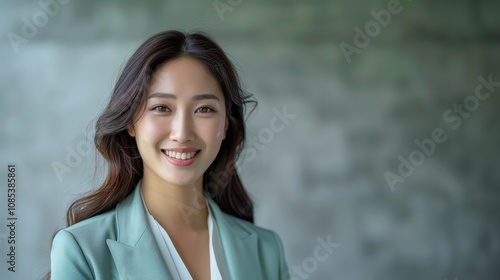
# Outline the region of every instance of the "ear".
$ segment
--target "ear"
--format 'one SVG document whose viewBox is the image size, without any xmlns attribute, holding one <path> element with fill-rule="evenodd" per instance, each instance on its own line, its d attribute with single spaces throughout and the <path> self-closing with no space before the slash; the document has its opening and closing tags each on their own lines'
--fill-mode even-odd
<svg viewBox="0 0 500 280">
<path fill-rule="evenodd" d="M 226 116 L 225 123 L 224 131 L 222 139 L 224 140 L 226 136 L 226 133 L 228 128 L 229 122 L 228 124 L 228 119 Z"/>
<path fill-rule="evenodd" d="M 133 126 L 134 125 L 130 125 L 127 129 L 128 134 L 132 137 L 135 137 L 135 130 Z"/>
</svg>

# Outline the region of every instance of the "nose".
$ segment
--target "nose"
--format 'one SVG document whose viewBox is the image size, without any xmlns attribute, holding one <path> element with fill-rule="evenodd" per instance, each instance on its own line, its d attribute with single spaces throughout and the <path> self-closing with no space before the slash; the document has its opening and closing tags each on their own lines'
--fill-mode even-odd
<svg viewBox="0 0 500 280">
<path fill-rule="evenodd" d="M 192 117 L 188 114 L 179 110 L 173 119 L 172 118 L 172 123 L 170 135 L 170 140 L 175 141 L 181 143 L 185 143 L 194 140 L 193 122 Z"/>
</svg>

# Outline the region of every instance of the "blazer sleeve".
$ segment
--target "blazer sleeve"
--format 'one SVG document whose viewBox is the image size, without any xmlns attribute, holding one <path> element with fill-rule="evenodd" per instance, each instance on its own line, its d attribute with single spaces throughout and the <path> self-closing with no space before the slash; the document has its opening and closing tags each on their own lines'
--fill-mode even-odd
<svg viewBox="0 0 500 280">
<path fill-rule="evenodd" d="M 289 271 L 287 265 L 283 247 L 281 240 L 278 235 L 275 232 L 273 235 L 276 241 L 277 247 L 278 247 L 279 257 L 279 268 L 280 274 L 279 279 L 283 280 L 287 280 L 290 279 Z"/>
<path fill-rule="evenodd" d="M 74 237 L 73 234 L 65 230 L 60 230 L 54 238 L 51 253 L 51 280 L 65 280 L 69 279 L 80 280 L 89 280 L 93 279 L 92 271 L 89 266 L 80 246 Z"/>
</svg>

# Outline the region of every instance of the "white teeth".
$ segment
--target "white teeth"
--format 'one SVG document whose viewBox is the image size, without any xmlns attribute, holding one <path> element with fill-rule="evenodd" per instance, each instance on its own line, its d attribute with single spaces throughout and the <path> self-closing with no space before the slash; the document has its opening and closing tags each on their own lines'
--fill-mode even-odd
<svg viewBox="0 0 500 280">
<path fill-rule="evenodd" d="M 184 160 L 186 160 L 192 158 L 196 153 L 197 152 L 182 153 L 171 151 L 166 151 L 165 154 L 170 157 L 173 158 Z"/>
</svg>

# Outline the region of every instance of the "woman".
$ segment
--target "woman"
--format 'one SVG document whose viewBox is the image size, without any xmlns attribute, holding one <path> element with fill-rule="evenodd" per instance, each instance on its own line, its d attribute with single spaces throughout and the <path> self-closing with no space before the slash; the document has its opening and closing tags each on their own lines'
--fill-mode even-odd
<svg viewBox="0 0 500 280">
<path fill-rule="evenodd" d="M 51 254 L 51 279 L 284 279 L 288 277 L 287 268 L 280 239 L 274 232 L 253 225 L 253 205 L 242 184 L 234 164 L 243 146 L 245 137 L 244 108 L 252 100 L 242 92 L 234 67 L 219 46 L 205 35 L 166 31 L 155 35 L 142 44 L 129 60 L 118 80 L 108 104 L 96 124 L 95 145 L 108 164 L 107 176 L 102 186 L 93 193 L 74 202 L 67 212 L 68 228 L 59 231 L 54 238 Z"/>
</svg>

